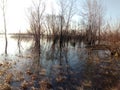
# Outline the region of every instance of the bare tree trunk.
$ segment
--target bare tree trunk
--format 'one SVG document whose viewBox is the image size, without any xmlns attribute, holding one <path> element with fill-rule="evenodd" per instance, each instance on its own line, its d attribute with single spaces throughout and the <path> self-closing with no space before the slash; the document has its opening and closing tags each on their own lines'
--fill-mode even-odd
<svg viewBox="0 0 120 90">
<path fill-rule="evenodd" d="M 21 31 L 19 30 L 18 42 L 18 44 L 19 54 L 21 54 L 21 38 L 20 37 Z"/>
<path fill-rule="evenodd" d="M 7 35 L 6 22 L 5 14 L 3 14 L 4 20 L 4 24 L 5 36 L 5 55 L 7 55 L 7 46 L 8 44 Z"/>
<path fill-rule="evenodd" d="M 2 6 L 3 18 L 4 25 L 4 29 L 5 33 L 4 31 L 5 35 L 5 55 L 7 55 L 7 44 L 8 46 L 7 34 L 6 21 L 6 16 L 5 11 L 7 0 L 2 0 Z"/>
<path fill-rule="evenodd" d="M 98 38 L 98 45 L 100 45 L 100 41 L 101 37 L 100 32 L 101 34 L 101 19 L 99 15 L 99 27 Z"/>
<path fill-rule="evenodd" d="M 62 16 L 60 16 L 61 22 L 61 26 L 60 37 L 60 49 L 62 46 L 62 35 L 63 25 L 62 21 L 63 23 Z"/>
</svg>

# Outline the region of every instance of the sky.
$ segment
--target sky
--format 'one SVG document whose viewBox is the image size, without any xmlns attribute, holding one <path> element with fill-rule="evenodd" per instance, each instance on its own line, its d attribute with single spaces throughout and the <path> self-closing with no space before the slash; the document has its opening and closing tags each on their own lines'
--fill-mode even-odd
<svg viewBox="0 0 120 90">
<path fill-rule="evenodd" d="M 111 21 L 111 18 L 113 22 L 116 22 L 116 20 L 120 20 L 120 9 L 119 11 L 120 7 L 120 0 L 103 0 L 105 8 L 106 8 L 106 14 L 105 12 L 107 19 L 108 17 Z"/>
<path fill-rule="evenodd" d="M 27 15 L 29 14 L 28 11 L 28 10 L 30 7 L 32 3 L 31 0 L 7 0 L 6 16 L 7 28 L 8 33 L 19 32 L 20 29 L 22 33 L 23 32 L 27 30 L 25 29 L 28 29 L 29 23 Z M 102 0 L 103 2 L 103 4 L 105 8 L 105 13 L 106 19 L 112 22 L 114 22 L 120 19 L 120 0 Z M 50 9 L 52 6 L 57 7 L 56 0 L 45 0 L 46 2 L 46 12 L 49 13 L 50 13 L 50 10 L 52 9 Z M 3 28 L 3 20 L 1 8 L 0 9 L 0 32 L 4 31 Z M 79 0 L 80 4 L 78 5 L 82 6 L 85 0 Z M 65 0 L 62 1 L 65 2 Z"/>
</svg>

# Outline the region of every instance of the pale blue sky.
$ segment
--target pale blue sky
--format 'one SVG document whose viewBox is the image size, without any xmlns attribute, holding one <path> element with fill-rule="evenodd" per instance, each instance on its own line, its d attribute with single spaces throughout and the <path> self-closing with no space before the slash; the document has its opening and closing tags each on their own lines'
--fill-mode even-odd
<svg viewBox="0 0 120 90">
<path fill-rule="evenodd" d="M 111 17 L 112 19 L 116 20 L 120 19 L 120 0 L 104 0 L 104 2 L 106 9 L 106 15 L 107 17 Z"/>
<path fill-rule="evenodd" d="M 24 31 L 24 29 L 25 31 L 27 27 L 28 29 L 27 13 L 28 13 L 27 11 L 31 4 L 31 0 L 8 0 L 8 4 L 6 13 L 7 13 L 6 17 L 7 21 L 7 26 L 8 32 L 18 32 L 20 30 Z M 120 20 L 120 0 L 102 0 L 105 7 L 105 13 L 107 20 L 108 18 L 110 22 L 114 22 L 118 20 Z M 57 6 L 54 1 L 57 1 L 55 0 L 43 0 L 46 1 L 47 5 L 46 6 L 46 12 L 50 12 L 51 5 L 52 6 L 56 7 Z M 0 31 L 3 30 L 3 22 L 1 9 L 0 11 Z M 85 1 L 86 0 L 78 0 L 80 4 L 79 5 L 81 8 L 82 6 Z M 64 3 L 67 0 L 63 0 Z"/>
</svg>

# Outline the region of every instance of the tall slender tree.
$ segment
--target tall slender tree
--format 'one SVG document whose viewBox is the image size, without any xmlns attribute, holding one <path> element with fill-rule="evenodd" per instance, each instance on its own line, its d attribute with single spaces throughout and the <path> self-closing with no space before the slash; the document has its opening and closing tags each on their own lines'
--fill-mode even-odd
<svg viewBox="0 0 120 90">
<path fill-rule="evenodd" d="M 5 38 L 5 55 L 7 55 L 7 48 L 8 42 L 7 35 L 7 31 L 6 18 L 6 12 L 7 0 L 1 0 L 1 7 L 3 15 L 4 28 Z"/>
</svg>

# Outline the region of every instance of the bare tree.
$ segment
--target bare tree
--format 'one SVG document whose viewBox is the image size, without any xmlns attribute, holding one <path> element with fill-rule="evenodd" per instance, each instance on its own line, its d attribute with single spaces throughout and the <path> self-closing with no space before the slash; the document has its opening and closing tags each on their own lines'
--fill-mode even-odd
<svg viewBox="0 0 120 90">
<path fill-rule="evenodd" d="M 63 18 L 65 19 L 65 25 L 63 25 L 62 20 L 61 18 L 61 29 L 63 29 L 63 27 L 66 31 L 67 30 L 69 29 L 69 25 L 73 16 L 76 14 L 76 8 L 77 10 L 76 5 L 77 0 L 67 0 L 64 2 L 63 0 L 59 0 L 59 5 L 58 3 L 59 7 L 60 11 L 59 10 L 59 15 Z"/>
<path fill-rule="evenodd" d="M 90 44 L 94 44 L 95 41 L 98 35 L 99 40 L 98 38 L 98 42 L 100 43 L 100 33 L 103 21 L 104 12 L 103 11 L 103 7 L 102 3 L 97 0 L 86 0 L 86 2 L 84 6 L 83 5 L 83 10 L 82 15 L 85 27 L 84 25 L 85 29 L 86 27 L 87 33 L 86 31 L 87 37 L 87 39 Z"/>
<path fill-rule="evenodd" d="M 7 0 L 1 0 L 1 5 L 3 16 L 4 27 L 5 39 L 5 55 L 7 55 L 7 46 L 8 42 L 7 37 L 7 32 L 6 19 L 6 15 L 5 11 L 6 11 Z"/>
<path fill-rule="evenodd" d="M 60 38 L 61 36 L 60 40 L 60 42 L 62 37 L 63 25 L 64 25 L 63 22 L 64 17 L 65 13 L 65 11 L 67 7 L 63 1 L 64 0 L 59 0 L 60 10 L 59 14 L 60 18 Z"/>
<path fill-rule="evenodd" d="M 47 15 L 46 17 L 46 21 L 47 27 L 49 31 L 51 34 L 51 35 L 56 36 L 54 35 L 59 35 L 60 33 L 60 26 L 61 24 L 60 23 L 61 17 L 57 15 L 51 14 L 53 15 Z M 63 19 L 63 21 L 64 21 L 64 20 Z"/>
<path fill-rule="evenodd" d="M 38 49 L 40 49 L 40 39 L 42 32 L 43 27 L 42 29 L 43 25 L 43 17 L 45 10 L 45 2 L 44 4 L 43 0 L 38 0 L 36 1 L 37 2 L 33 1 L 33 7 L 32 5 L 29 21 L 30 19 L 30 30 L 28 32 L 32 34 L 34 38 L 35 43 L 35 47 Z"/>
<path fill-rule="evenodd" d="M 59 24 L 55 21 L 57 21 L 57 18 L 54 11 L 55 11 L 53 7 L 52 5 L 51 9 L 52 7 L 52 12 L 51 10 L 52 14 L 47 17 L 48 21 L 50 24 L 50 26 L 52 30 L 52 35 L 53 33 L 54 37 L 57 32 L 57 24 Z"/>
<path fill-rule="evenodd" d="M 59 0 L 58 4 L 59 8 L 60 24 L 60 47 L 62 42 L 63 37 L 63 33 L 65 37 L 66 35 L 67 37 L 68 33 L 69 25 L 73 16 L 75 15 L 75 10 L 76 12 L 75 8 L 75 4 L 77 0 L 68 0 L 62 1 L 64 0 Z"/>
</svg>

